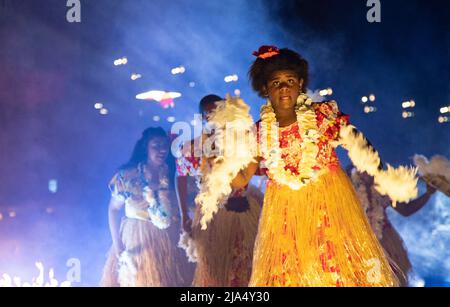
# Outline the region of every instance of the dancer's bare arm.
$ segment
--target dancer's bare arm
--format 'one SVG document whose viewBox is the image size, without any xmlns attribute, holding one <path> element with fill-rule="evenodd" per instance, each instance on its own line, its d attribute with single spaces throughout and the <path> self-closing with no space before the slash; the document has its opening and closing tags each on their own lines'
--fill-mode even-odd
<svg viewBox="0 0 450 307">
<path fill-rule="evenodd" d="M 231 184 L 231 188 L 238 189 L 243 188 L 248 185 L 251 179 L 258 169 L 260 159 L 257 159 L 257 162 L 252 162 L 245 168 L 241 170 L 233 180 Z"/>
<path fill-rule="evenodd" d="M 423 207 L 424 207 L 436 190 L 435 188 L 428 185 L 427 186 L 427 191 L 420 197 L 408 203 L 398 203 L 396 207 L 394 209 L 398 212 L 403 216 L 407 217 L 412 215 L 418 211 Z"/>
<path fill-rule="evenodd" d="M 186 232 L 190 233 L 191 229 L 191 223 L 190 219 L 188 215 L 187 198 L 187 189 L 188 177 L 186 176 L 177 176 L 175 181 L 176 185 L 176 189 L 178 202 L 181 216 L 182 227 Z"/>
<path fill-rule="evenodd" d="M 115 197 L 111 197 L 108 210 L 109 224 L 113 245 L 113 250 L 118 257 L 124 248 L 120 235 L 120 220 L 121 210 L 125 204 L 124 200 Z"/>
</svg>

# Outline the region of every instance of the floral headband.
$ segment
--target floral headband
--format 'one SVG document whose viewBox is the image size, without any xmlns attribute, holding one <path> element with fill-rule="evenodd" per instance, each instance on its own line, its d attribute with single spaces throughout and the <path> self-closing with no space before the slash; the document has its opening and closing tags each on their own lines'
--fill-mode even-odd
<svg viewBox="0 0 450 307">
<path fill-rule="evenodd" d="M 275 46 L 271 46 L 266 45 L 262 46 L 261 46 L 258 51 L 255 51 L 251 54 L 257 57 L 262 59 L 266 59 L 279 54 L 280 53 L 279 49 Z"/>
</svg>

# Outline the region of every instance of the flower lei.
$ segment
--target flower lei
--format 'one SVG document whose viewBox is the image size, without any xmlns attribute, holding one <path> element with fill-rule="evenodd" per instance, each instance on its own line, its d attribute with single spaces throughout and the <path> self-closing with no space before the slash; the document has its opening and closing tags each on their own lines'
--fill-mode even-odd
<svg viewBox="0 0 450 307">
<path fill-rule="evenodd" d="M 276 55 L 277 55 L 281 52 L 280 51 L 276 46 L 272 46 L 264 45 L 259 48 L 258 51 L 255 51 L 251 54 L 253 55 L 264 60 Z"/>
<path fill-rule="evenodd" d="M 151 221 L 158 229 L 166 229 L 170 226 L 171 218 L 171 214 L 170 210 L 171 206 L 170 201 L 168 187 L 167 167 L 161 167 L 159 176 L 160 180 L 159 185 L 157 191 L 153 191 L 147 184 L 143 190 L 143 196 L 149 205 L 147 209 Z"/>
<path fill-rule="evenodd" d="M 281 155 L 281 151 L 277 136 L 273 134 L 279 132 L 272 129 L 276 123 L 276 117 L 270 101 L 261 107 L 261 135 L 266 146 L 262 146 L 262 154 L 266 161 L 266 165 L 270 176 L 273 180 L 280 184 L 288 186 L 293 190 L 297 190 L 307 185 L 312 181 L 315 181 L 319 176 L 319 171 L 312 168 L 316 165 L 316 158 L 319 151 L 318 144 L 319 135 L 315 112 L 311 106 L 312 100 L 304 93 L 299 95 L 295 109 L 301 137 L 302 141 L 301 147 L 302 153 L 300 162 L 297 170 L 299 175 L 293 174 L 291 170 L 286 170 L 286 165 Z"/>
</svg>

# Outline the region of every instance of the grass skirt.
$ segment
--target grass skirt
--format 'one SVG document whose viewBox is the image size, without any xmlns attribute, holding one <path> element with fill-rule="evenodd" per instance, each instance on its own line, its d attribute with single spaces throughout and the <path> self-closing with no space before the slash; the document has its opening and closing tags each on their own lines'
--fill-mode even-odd
<svg viewBox="0 0 450 307">
<path fill-rule="evenodd" d="M 284 186 L 277 185 L 273 182 L 268 183 L 255 246 L 250 286 L 396 286 L 398 282 L 392 270 L 381 246 L 372 230 L 360 205 L 357 196 L 349 179 L 342 169 L 338 167 L 337 171 L 328 171 L 320 176 L 317 181 L 296 191 Z"/>
<path fill-rule="evenodd" d="M 201 230 L 199 222 L 200 214 L 198 206 L 195 216 L 192 235 L 197 252 L 197 265 L 194 276 L 193 286 L 202 287 L 239 287 L 248 286 L 251 273 L 251 266 L 253 255 L 253 249 L 257 231 L 259 217 L 261 210 L 262 198 L 262 194 L 252 186 L 247 192 L 247 199 L 249 203 L 249 210 L 239 213 L 221 208 L 205 230 Z"/>
<path fill-rule="evenodd" d="M 400 286 L 404 287 L 408 286 L 408 274 L 411 270 L 412 266 L 409 260 L 408 254 L 403 242 L 403 241 L 397 231 L 390 225 L 383 229 L 383 236 L 381 240 L 381 244 L 385 250 L 387 254 L 392 261 L 391 266 L 399 281 Z"/>
<path fill-rule="evenodd" d="M 120 260 L 110 251 L 104 270 L 101 285 L 104 286 L 147 286 L 154 287 L 189 286 L 192 280 L 194 266 L 188 263 L 184 254 L 183 250 L 177 247 L 177 242 L 179 234 L 179 220 L 173 221 L 171 225 L 168 229 L 162 230 L 153 225 L 150 221 L 146 221 L 128 218 L 123 218 L 121 225 L 121 235 L 122 241 L 125 247 L 125 251 L 121 255 Z"/>
</svg>

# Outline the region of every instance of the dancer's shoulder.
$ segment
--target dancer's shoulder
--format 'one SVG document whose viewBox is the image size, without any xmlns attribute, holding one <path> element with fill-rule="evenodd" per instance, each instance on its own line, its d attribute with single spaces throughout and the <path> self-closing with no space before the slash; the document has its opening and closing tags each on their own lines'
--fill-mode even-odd
<svg viewBox="0 0 450 307">
<path fill-rule="evenodd" d="M 336 114 L 339 112 L 339 108 L 337 102 L 334 100 L 328 100 L 326 101 L 318 102 L 314 102 L 313 105 L 316 110 L 323 111 L 326 113 L 332 112 Z"/>
<path fill-rule="evenodd" d="M 334 100 L 327 100 L 329 101 L 317 102 L 313 104 L 314 109 L 315 107 L 316 113 L 320 119 L 326 118 L 329 122 L 334 122 L 342 124 L 348 124 L 350 119 L 348 115 L 342 112 L 341 111 L 336 101 Z"/>
<path fill-rule="evenodd" d="M 111 192 L 111 195 L 122 200 L 126 199 L 128 195 L 127 188 L 132 180 L 138 176 L 138 167 L 130 167 L 128 168 L 121 169 L 117 171 L 109 182 L 108 186 Z"/>
</svg>

